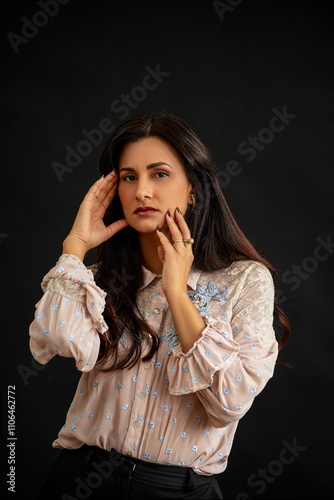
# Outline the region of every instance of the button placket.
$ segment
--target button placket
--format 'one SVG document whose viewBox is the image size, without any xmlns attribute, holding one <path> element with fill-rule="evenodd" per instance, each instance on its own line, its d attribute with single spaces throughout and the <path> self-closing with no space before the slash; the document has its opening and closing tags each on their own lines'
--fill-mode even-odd
<svg viewBox="0 0 334 500">
<path fill-rule="evenodd" d="M 148 401 L 148 394 L 146 387 L 151 385 L 151 382 L 153 374 L 153 365 L 151 361 L 140 361 L 139 366 L 138 375 L 136 383 L 137 388 L 136 395 L 134 399 L 130 419 L 130 424 L 124 444 L 124 449 L 129 451 L 134 457 L 136 455 L 132 448 L 134 444 L 139 442 L 144 431 L 143 421 L 140 419 L 140 415 L 145 415 Z"/>
<path fill-rule="evenodd" d="M 131 422 L 124 444 L 124 449 L 129 451 L 133 456 L 137 456 L 133 451 L 133 445 L 139 442 L 144 431 L 145 424 L 140 418 L 140 415 L 146 415 L 145 422 L 150 417 L 146 414 L 146 410 L 149 398 L 147 387 L 151 388 L 153 375 L 154 375 L 154 364 L 150 361 L 141 361 L 139 364 L 138 376 L 136 384 L 137 388 L 136 396 L 134 399 L 130 418 L 129 422 Z M 151 317 L 152 323 L 150 325 L 158 330 L 164 318 L 163 312 L 165 309 L 166 299 L 161 289 L 161 284 L 157 288 L 158 294 L 153 296 L 150 307 L 150 311 L 154 313 Z"/>
</svg>

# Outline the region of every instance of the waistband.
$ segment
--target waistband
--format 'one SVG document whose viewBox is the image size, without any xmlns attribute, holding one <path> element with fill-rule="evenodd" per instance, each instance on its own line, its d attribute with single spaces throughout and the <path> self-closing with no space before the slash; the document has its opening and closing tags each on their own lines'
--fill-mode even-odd
<svg viewBox="0 0 334 500">
<path fill-rule="evenodd" d="M 131 456 L 125 455 L 112 448 L 108 451 L 96 446 L 84 445 L 77 449 L 66 451 L 76 456 L 84 462 L 86 468 L 94 467 L 98 467 L 102 469 L 105 464 L 112 468 L 112 473 L 124 478 L 140 480 L 162 485 L 167 485 L 174 484 L 179 487 L 185 487 L 192 489 L 200 484 L 209 483 L 214 479 L 214 476 L 200 475 L 195 473 L 192 468 L 188 467 L 169 465 L 146 461 Z"/>
<path fill-rule="evenodd" d="M 183 476 L 187 476 L 188 469 L 192 469 L 187 467 L 164 464 L 142 460 L 138 458 L 123 454 L 113 448 L 109 451 L 96 446 L 90 446 L 86 444 L 79 448 L 71 450 L 71 454 L 75 454 L 88 463 L 95 459 L 102 459 L 110 462 L 117 466 L 123 464 L 132 465 L 136 465 L 135 469 L 138 471 L 141 470 L 146 470 L 151 468 L 157 471 L 174 473 Z"/>
</svg>

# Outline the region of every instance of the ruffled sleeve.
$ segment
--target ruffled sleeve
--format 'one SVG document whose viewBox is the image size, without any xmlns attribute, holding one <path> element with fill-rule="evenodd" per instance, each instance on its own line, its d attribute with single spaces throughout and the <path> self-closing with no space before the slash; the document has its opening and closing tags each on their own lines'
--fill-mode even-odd
<svg viewBox="0 0 334 500">
<path fill-rule="evenodd" d="M 90 371 L 95 364 L 98 356 L 100 344 L 99 331 L 102 335 L 108 328 L 103 317 L 106 293 L 95 284 L 93 272 L 84 265 L 76 256 L 69 254 L 63 254 L 53 268 L 45 275 L 41 284 L 43 295 L 35 307 L 35 316 L 29 328 L 30 339 L 29 344 L 32 355 L 40 364 L 45 364 L 56 355 L 74 358 L 78 369 L 82 371 Z"/>
<path fill-rule="evenodd" d="M 260 393 L 273 374 L 278 352 L 278 345 L 273 327 L 274 286 L 271 275 L 265 267 L 258 263 L 252 263 L 238 280 L 237 290 L 234 297 L 231 318 L 228 322 L 223 313 L 205 319 L 207 326 L 189 352 L 184 353 L 177 348 L 172 352 L 168 361 L 169 393 L 176 395 L 196 393 L 215 427 L 222 427 L 240 419 L 248 411 L 256 395 Z"/>
</svg>

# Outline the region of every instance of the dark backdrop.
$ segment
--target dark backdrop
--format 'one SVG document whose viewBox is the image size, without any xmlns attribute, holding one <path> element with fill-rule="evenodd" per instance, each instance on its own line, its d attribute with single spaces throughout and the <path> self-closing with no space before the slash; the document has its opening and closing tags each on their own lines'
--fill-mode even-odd
<svg viewBox="0 0 334 500">
<path fill-rule="evenodd" d="M 280 357 L 294 364 L 294 369 L 278 366 L 274 377 L 239 426 L 226 472 L 219 477 L 225 499 L 323 498 L 331 493 L 332 477 L 331 456 L 332 441 L 333 347 L 332 306 L 333 248 L 333 199 L 331 182 L 333 141 L 333 42 L 331 16 L 327 2 L 231 0 L 224 2 L 203 1 L 101 1 L 44 1 L 6 2 L 2 41 L 2 160 L 0 245 L 2 292 L 1 364 L 2 420 L 2 484 L 8 471 L 7 387 L 15 385 L 16 411 L 16 498 L 33 498 L 57 453 L 51 447 L 74 393 L 79 374 L 70 360 L 56 359 L 42 368 L 33 363 L 28 346 L 28 328 L 34 313 L 34 305 L 41 296 L 40 281 L 57 259 L 82 197 L 98 175 L 98 160 L 111 129 L 129 116 L 147 110 L 165 110 L 179 114 L 194 128 L 211 151 L 219 167 L 221 181 L 230 207 L 244 231 L 281 274 L 276 296 L 292 322 L 292 337 Z"/>
</svg>

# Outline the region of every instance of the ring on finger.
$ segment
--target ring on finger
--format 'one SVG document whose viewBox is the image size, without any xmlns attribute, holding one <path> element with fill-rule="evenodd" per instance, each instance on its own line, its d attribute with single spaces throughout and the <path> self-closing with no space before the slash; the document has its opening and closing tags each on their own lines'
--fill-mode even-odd
<svg viewBox="0 0 334 500">
<path fill-rule="evenodd" d="M 194 243 L 194 239 L 193 238 L 189 238 L 187 239 L 182 239 L 174 240 L 174 243 L 180 242 L 192 244 Z"/>
</svg>

